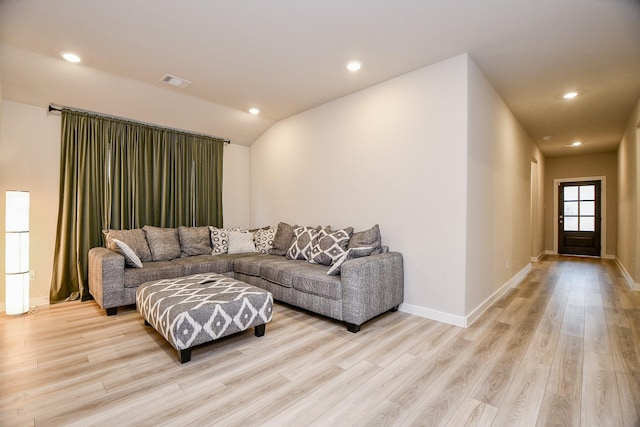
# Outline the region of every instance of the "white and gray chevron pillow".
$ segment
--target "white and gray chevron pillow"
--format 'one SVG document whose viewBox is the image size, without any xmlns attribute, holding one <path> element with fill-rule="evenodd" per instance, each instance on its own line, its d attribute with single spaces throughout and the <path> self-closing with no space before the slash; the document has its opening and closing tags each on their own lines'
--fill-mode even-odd
<svg viewBox="0 0 640 427">
<path fill-rule="evenodd" d="M 326 265 L 332 265 L 344 255 L 352 233 L 354 232 L 352 226 L 344 229 L 328 232 L 323 230 L 319 233 L 316 244 L 312 247 L 311 254 L 311 260 L 316 263 Z"/>
</svg>

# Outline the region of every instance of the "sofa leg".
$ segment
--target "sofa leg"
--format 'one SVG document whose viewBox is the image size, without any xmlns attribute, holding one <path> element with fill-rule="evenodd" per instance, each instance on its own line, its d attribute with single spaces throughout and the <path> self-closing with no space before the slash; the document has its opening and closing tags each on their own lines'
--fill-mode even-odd
<svg viewBox="0 0 640 427">
<path fill-rule="evenodd" d="M 266 324 L 262 324 L 254 327 L 254 333 L 256 337 L 260 337 L 264 336 L 266 327 Z"/>
<path fill-rule="evenodd" d="M 349 323 L 346 323 L 347 329 L 348 331 L 352 333 L 356 333 L 360 331 L 360 329 L 361 325 L 357 325 Z"/>
<path fill-rule="evenodd" d="M 144 320 L 144 325 L 146 326 L 150 326 L 150 323 L 146 320 Z"/>
<path fill-rule="evenodd" d="M 118 307 L 111 307 L 106 309 L 106 315 L 109 316 L 116 315 Z"/>
<path fill-rule="evenodd" d="M 182 364 L 190 361 L 191 359 L 191 348 L 186 348 L 188 349 L 179 350 L 179 355 L 180 363 L 182 363 Z"/>
<path fill-rule="evenodd" d="M 397 312 L 399 308 L 399 306 L 398 305 L 393 307 L 388 311 L 393 312 Z"/>
</svg>

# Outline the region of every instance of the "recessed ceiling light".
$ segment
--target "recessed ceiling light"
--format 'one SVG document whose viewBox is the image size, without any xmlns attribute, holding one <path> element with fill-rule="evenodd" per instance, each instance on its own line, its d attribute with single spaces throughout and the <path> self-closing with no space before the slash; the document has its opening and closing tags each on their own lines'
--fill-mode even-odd
<svg viewBox="0 0 640 427">
<path fill-rule="evenodd" d="M 247 111 L 251 114 L 256 115 L 260 113 L 260 110 L 258 108 L 252 107 L 254 108 L 251 108 Z"/>
<path fill-rule="evenodd" d="M 578 92 L 572 91 L 573 92 L 568 92 L 563 95 L 563 98 L 566 99 L 572 99 L 578 96 Z"/>
<path fill-rule="evenodd" d="M 571 148 L 575 148 L 579 147 L 584 144 L 583 143 L 579 141 L 576 141 L 570 144 L 565 145 L 564 147 Z"/>
<path fill-rule="evenodd" d="M 354 72 L 360 70 L 360 69 L 362 65 L 359 61 L 352 61 L 347 64 L 347 69 L 350 71 Z"/>
<path fill-rule="evenodd" d="M 81 62 L 81 58 L 77 55 L 72 53 L 67 52 L 63 52 L 62 54 L 61 52 L 62 57 L 69 62 L 76 63 L 77 63 Z"/>
</svg>

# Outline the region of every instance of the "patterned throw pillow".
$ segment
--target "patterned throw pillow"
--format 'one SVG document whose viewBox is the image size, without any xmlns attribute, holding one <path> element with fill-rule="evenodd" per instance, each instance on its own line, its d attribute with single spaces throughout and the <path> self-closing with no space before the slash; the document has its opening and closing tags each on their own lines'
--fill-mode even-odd
<svg viewBox="0 0 640 427">
<path fill-rule="evenodd" d="M 228 234 L 228 239 L 229 243 L 228 248 L 228 254 L 234 254 L 255 252 L 254 236 L 253 233 L 248 232 L 244 232 L 230 231 Z"/>
<path fill-rule="evenodd" d="M 318 237 L 317 242 L 313 247 L 311 251 L 311 259 L 318 264 L 331 265 L 344 255 L 351 235 L 354 232 L 352 226 L 344 229 L 333 231 L 328 233 L 325 231 L 321 231 Z"/>
<path fill-rule="evenodd" d="M 346 251 L 342 257 L 335 262 L 327 272 L 327 275 L 337 275 L 341 273 L 341 267 L 346 261 L 357 258 L 371 255 L 375 248 L 373 247 L 359 247 L 357 248 L 351 248 Z"/>
<path fill-rule="evenodd" d="M 118 248 L 120 253 L 125 257 L 125 263 L 129 266 L 137 268 L 141 268 L 143 267 L 142 263 L 140 259 L 130 247 L 125 243 L 117 239 L 112 239 L 115 244 Z"/>
<path fill-rule="evenodd" d="M 241 227 L 236 227 L 229 229 L 222 228 L 218 228 L 210 226 L 212 247 L 212 255 L 216 255 L 228 252 L 229 239 L 228 238 L 228 233 L 232 231 L 236 232 L 241 231 Z"/>
<path fill-rule="evenodd" d="M 318 237 L 323 228 L 319 226 L 315 227 L 305 226 L 307 227 L 298 227 L 294 228 L 294 239 L 286 255 L 287 259 L 294 259 L 307 260 L 311 259 L 311 251 L 317 242 Z M 329 230 L 325 226 L 324 230 Z"/>
<path fill-rule="evenodd" d="M 269 253 L 269 250 L 273 248 L 274 240 L 277 229 L 273 228 L 269 228 L 267 229 L 260 229 L 254 232 L 254 241 L 256 248 L 256 252 L 263 253 Z"/>
</svg>

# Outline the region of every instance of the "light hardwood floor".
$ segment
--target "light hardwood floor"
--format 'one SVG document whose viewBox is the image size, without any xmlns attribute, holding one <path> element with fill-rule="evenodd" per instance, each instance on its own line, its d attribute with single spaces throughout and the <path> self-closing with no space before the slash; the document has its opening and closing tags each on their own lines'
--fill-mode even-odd
<svg viewBox="0 0 640 427">
<path fill-rule="evenodd" d="M 174 350 L 130 308 L 107 318 L 94 302 L 74 302 L 39 308 L 36 312 L 18 317 L 0 316 L 0 426 L 104 425 L 109 426 L 169 425 L 370 426 L 374 425 L 479 426 L 640 426 L 640 293 L 629 291 L 612 261 L 582 258 L 548 257 L 534 267 L 526 281 L 510 291 L 467 330 L 403 313 L 388 313 L 364 325 L 360 333 L 350 334 L 342 324 L 279 304 L 263 338 L 257 338 L 249 331 L 194 349 L 191 362 L 181 365 Z"/>
</svg>

